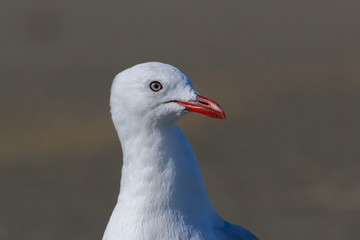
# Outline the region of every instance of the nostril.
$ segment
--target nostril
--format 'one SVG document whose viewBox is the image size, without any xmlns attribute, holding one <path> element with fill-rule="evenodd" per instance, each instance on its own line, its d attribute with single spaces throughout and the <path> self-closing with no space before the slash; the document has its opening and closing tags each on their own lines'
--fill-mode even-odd
<svg viewBox="0 0 360 240">
<path fill-rule="evenodd" d="M 199 103 L 209 106 L 209 104 L 208 103 L 203 101 L 199 101 Z"/>
</svg>

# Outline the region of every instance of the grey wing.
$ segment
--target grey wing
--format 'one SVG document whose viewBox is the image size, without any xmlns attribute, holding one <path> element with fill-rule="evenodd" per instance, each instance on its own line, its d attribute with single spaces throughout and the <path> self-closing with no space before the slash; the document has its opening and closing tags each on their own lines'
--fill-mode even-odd
<svg viewBox="0 0 360 240">
<path fill-rule="evenodd" d="M 240 226 L 226 222 L 225 223 L 225 224 L 219 228 L 216 229 L 216 234 L 219 240 L 258 240 L 258 238 L 248 230 Z"/>
</svg>

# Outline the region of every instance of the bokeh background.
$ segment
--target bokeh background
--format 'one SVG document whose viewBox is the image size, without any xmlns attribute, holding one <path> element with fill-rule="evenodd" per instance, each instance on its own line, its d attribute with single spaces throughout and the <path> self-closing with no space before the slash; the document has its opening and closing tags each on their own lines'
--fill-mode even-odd
<svg viewBox="0 0 360 240">
<path fill-rule="evenodd" d="M 34 239 L 39 240 L 101 239 L 118 195 L 122 160 L 121 148 L 109 114 L 109 91 L 114 75 L 135 64 L 148 61 L 161 61 L 177 66 L 189 76 L 198 92 L 215 100 L 223 107 L 228 117 L 226 121 L 215 120 L 195 114 L 188 115 L 178 123 L 187 136 L 198 158 L 209 194 L 215 208 L 225 219 L 248 228 L 264 240 L 360 239 L 360 14 L 360 1 L 343 0 L 241 1 L 236 0 L 130 1 L 81 1 L 77 0 L 49 1 L 42 0 L 24 1 L 1 0 L 0 13 L 1 38 L 0 83 L 0 240 Z"/>
</svg>

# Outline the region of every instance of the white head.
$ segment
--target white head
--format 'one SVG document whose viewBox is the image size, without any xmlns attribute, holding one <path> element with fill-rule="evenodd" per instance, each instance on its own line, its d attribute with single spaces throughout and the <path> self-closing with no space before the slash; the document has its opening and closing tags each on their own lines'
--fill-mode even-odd
<svg viewBox="0 0 360 240">
<path fill-rule="evenodd" d="M 115 126 L 133 124 L 145 124 L 155 126 L 162 124 L 173 124 L 189 111 L 198 112 L 212 117 L 224 119 L 225 115 L 221 108 L 214 102 L 206 98 L 202 97 L 194 90 L 188 77 L 178 69 L 170 65 L 157 62 L 150 62 L 139 64 L 125 70 L 117 75 L 114 80 L 112 86 L 110 103 L 112 116 Z"/>
</svg>

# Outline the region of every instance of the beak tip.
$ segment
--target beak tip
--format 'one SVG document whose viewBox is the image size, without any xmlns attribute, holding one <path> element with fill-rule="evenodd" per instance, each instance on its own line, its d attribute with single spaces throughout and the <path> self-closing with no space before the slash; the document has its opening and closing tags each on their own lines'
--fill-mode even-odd
<svg viewBox="0 0 360 240">
<path fill-rule="evenodd" d="M 220 115 L 219 113 L 219 119 L 224 120 L 226 119 L 226 116 L 224 112 L 223 111 Z"/>
</svg>

